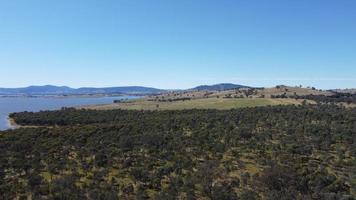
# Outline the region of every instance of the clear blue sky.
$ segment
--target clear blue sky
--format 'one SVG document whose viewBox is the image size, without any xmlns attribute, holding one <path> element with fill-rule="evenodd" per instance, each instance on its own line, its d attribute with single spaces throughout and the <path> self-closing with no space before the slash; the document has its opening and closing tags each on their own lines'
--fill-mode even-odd
<svg viewBox="0 0 356 200">
<path fill-rule="evenodd" d="M 13 87 L 49 84 L 77 87 L 86 86 L 109 86 L 140 85 L 164 88 L 188 88 L 196 85 L 229 82 L 259 86 L 271 86 L 279 84 L 314 86 L 321 88 L 356 88 L 356 0 L 182 0 L 0 0 L 0 87 Z"/>
</svg>

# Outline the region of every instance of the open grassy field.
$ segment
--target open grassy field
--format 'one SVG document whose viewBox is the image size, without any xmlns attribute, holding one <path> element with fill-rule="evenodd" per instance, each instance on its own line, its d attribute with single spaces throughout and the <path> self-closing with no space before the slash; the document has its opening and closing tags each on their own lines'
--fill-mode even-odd
<svg viewBox="0 0 356 200">
<path fill-rule="evenodd" d="M 195 99 L 183 101 L 167 102 L 149 101 L 145 99 L 135 100 L 129 102 L 125 102 L 105 105 L 89 106 L 83 108 L 103 110 L 116 109 L 123 109 L 146 110 L 171 110 L 194 109 L 228 109 L 246 107 L 266 106 L 271 105 L 280 105 L 297 104 L 301 104 L 301 102 L 294 99 L 281 99 L 259 98 L 245 98 L 239 99 L 215 98 L 205 98 L 201 99 Z"/>
</svg>

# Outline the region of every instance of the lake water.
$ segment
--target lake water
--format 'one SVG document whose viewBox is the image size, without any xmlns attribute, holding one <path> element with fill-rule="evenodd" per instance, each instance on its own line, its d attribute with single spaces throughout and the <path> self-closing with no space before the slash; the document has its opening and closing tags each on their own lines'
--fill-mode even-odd
<svg viewBox="0 0 356 200">
<path fill-rule="evenodd" d="M 108 104 L 113 102 L 113 100 L 124 99 L 132 99 L 138 97 L 130 96 L 121 96 L 119 97 L 68 97 L 62 98 L 58 97 L 36 97 L 32 98 L 26 97 L 0 97 L 0 130 L 5 130 L 11 128 L 8 119 L 8 114 L 15 112 L 32 111 L 34 112 L 44 110 L 53 110 L 60 109 L 63 107 L 72 107 L 86 105 Z"/>
</svg>

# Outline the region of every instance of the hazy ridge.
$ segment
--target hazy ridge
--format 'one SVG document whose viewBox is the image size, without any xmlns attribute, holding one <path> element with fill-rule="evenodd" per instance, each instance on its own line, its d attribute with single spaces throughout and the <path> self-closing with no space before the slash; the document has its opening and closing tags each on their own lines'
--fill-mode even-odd
<svg viewBox="0 0 356 200">
<path fill-rule="evenodd" d="M 66 86 L 43 85 L 45 86 L 32 86 L 20 88 L 0 88 L 0 95 L 64 95 L 66 94 L 71 95 L 94 94 L 155 94 L 165 92 L 169 90 L 164 89 L 160 89 L 151 87 L 137 86 L 131 86 L 109 87 L 105 87 L 101 88 L 91 87 L 73 88 Z M 203 85 L 187 90 L 205 90 L 209 91 L 216 90 L 223 90 L 247 87 L 249 86 L 246 86 L 228 83 L 220 83 L 222 84 L 208 85 Z"/>
</svg>

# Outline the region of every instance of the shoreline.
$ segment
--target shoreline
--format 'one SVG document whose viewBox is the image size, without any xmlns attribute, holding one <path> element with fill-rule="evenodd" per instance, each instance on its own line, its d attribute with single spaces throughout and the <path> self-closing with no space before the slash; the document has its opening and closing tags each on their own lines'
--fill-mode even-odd
<svg viewBox="0 0 356 200">
<path fill-rule="evenodd" d="M 0 94 L 0 98 L 97 98 L 110 97 L 114 98 L 119 97 L 139 97 L 146 96 L 148 95 L 140 94 L 86 94 L 68 95 L 12 95 Z"/>
<path fill-rule="evenodd" d="M 13 118 L 9 117 L 7 119 L 9 127 L 8 130 L 12 130 L 22 128 L 35 128 L 46 127 L 50 128 L 55 126 L 45 126 L 29 125 L 21 125 L 17 124 L 15 120 Z"/>
<path fill-rule="evenodd" d="M 18 124 L 17 124 L 14 119 L 8 116 L 7 119 L 9 129 L 13 130 L 14 129 L 20 128 L 22 126 Z"/>
</svg>

